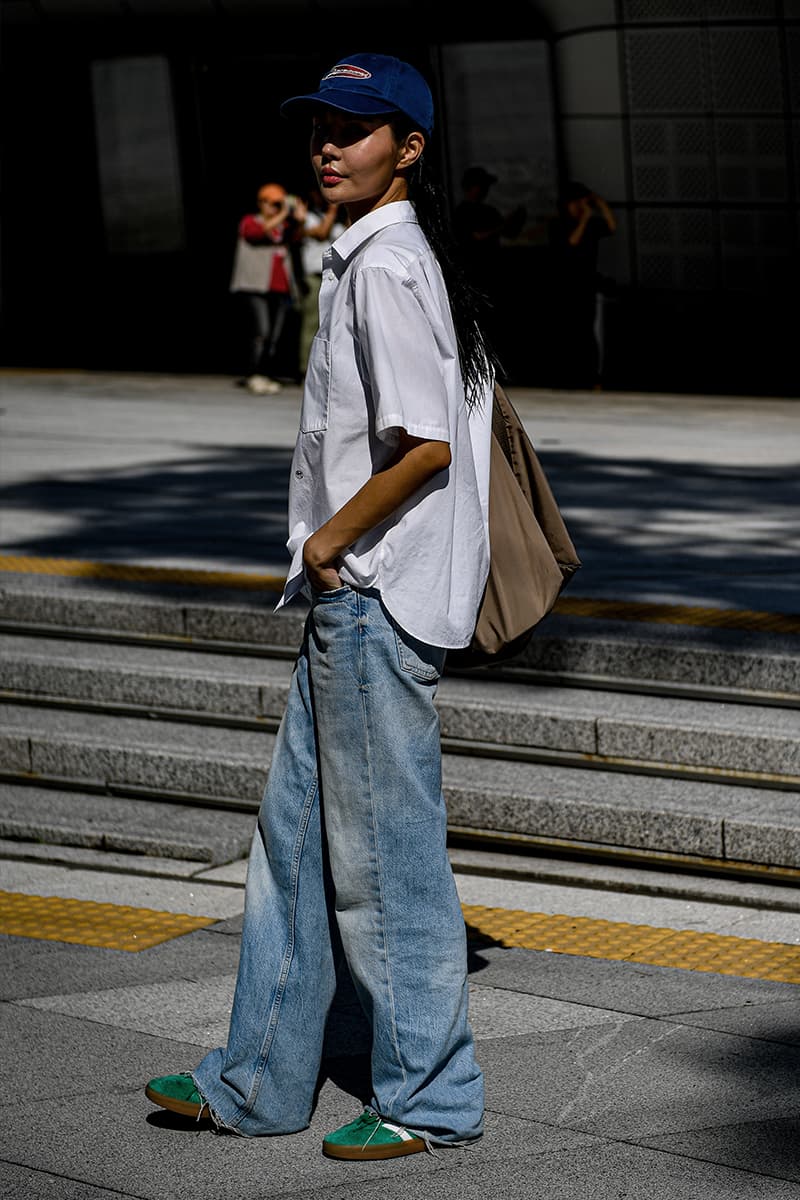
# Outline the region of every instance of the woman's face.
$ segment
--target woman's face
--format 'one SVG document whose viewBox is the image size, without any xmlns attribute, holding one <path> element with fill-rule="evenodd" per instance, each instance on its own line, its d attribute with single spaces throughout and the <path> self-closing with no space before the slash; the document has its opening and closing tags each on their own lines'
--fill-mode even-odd
<svg viewBox="0 0 800 1200">
<path fill-rule="evenodd" d="M 409 142 L 416 137 L 425 145 L 421 135 L 412 134 L 400 144 L 396 142 L 392 128 L 385 116 L 360 116 L 329 108 L 321 108 L 314 113 L 311 140 L 312 163 L 325 201 L 346 205 L 351 221 L 387 203 L 407 198 L 407 185 L 405 177 L 397 171 L 398 166 L 410 165 L 421 153 L 421 147 L 409 150 Z"/>
</svg>

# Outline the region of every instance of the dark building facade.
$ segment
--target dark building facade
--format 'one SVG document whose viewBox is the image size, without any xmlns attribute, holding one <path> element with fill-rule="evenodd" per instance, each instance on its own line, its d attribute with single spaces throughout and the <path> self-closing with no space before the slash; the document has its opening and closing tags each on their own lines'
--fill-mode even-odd
<svg viewBox="0 0 800 1200">
<path fill-rule="evenodd" d="M 306 151 L 277 110 L 282 97 L 307 88 L 335 58 L 360 49 L 378 49 L 413 60 L 433 84 L 441 117 L 433 147 L 455 204 L 463 168 L 479 163 L 498 177 L 490 199 L 501 209 L 523 204 L 527 213 L 523 229 L 503 246 L 505 359 L 513 384 L 559 386 L 553 355 L 552 260 L 546 235 L 561 184 L 577 177 L 606 198 L 618 221 L 617 232 L 600 245 L 599 269 L 608 286 L 604 310 L 607 388 L 800 395 L 796 357 L 800 132 L 800 0 L 524 0 L 494 4 L 491 12 L 453 14 L 449 5 L 396 0 L 333 4 L 321 0 L 7 0 L 2 4 L 3 128 L 0 168 L 0 316 L 4 365 L 224 373 L 237 370 L 236 336 L 228 289 L 236 226 L 262 183 L 275 178 L 301 194 L 311 183 Z"/>
</svg>

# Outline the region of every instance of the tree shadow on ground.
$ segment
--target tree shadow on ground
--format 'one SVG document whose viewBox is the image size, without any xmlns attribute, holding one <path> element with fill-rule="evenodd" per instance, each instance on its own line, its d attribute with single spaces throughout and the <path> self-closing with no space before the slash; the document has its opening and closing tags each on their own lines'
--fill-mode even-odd
<svg viewBox="0 0 800 1200">
<path fill-rule="evenodd" d="M 663 600 L 679 603 L 699 592 L 709 605 L 753 607 L 760 596 L 763 608 L 800 612 L 800 576 L 797 569 L 800 547 L 795 516 L 800 506 L 800 470 L 796 467 L 753 466 L 733 468 L 711 463 L 665 463 L 653 457 L 621 458 L 547 449 L 538 452 L 583 564 L 570 586 L 570 593 L 642 598 L 656 592 Z M 290 449 L 236 446 L 143 467 L 76 471 L 54 474 L 0 488 L 0 541 L 4 553 L 118 563 L 190 563 L 210 569 L 287 568 L 287 508 L 291 453 Z"/>
<path fill-rule="evenodd" d="M 292 451 L 287 449 L 240 446 L 143 467 L 96 471 L 70 471 L 0 488 L 0 540 L 6 553 L 111 562 L 189 560 L 223 569 L 228 565 L 255 568 L 270 563 L 289 563 L 286 549 L 288 485 Z M 21 527 L 13 539 L 2 535 L 11 522 Z M 26 515 L 30 516 L 31 534 L 24 533 Z"/>
</svg>

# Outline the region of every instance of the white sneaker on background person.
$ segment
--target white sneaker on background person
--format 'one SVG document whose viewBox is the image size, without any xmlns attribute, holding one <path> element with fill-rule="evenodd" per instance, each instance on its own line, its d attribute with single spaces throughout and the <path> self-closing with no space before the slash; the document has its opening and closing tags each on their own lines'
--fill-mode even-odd
<svg viewBox="0 0 800 1200">
<path fill-rule="evenodd" d="M 246 386 L 250 392 L 258 395 L 275 394 L 281 390 L 281 385 L 276 381 L 261 375 L 251 375 L 246 382 Z"/>
</svg>

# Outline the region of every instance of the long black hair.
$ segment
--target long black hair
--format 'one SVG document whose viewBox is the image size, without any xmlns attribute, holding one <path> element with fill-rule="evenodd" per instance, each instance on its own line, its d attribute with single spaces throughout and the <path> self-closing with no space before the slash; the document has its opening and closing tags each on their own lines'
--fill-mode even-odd
<svg viewBox="0 0 800 1200">
<path fill-rule="evenodd" d="M 490 304 L 489 299 L 472 284 L 461 261 L 460 249 L 453 232 L 444 187 L 436 169 L 423 153 L 407 173 L 410 201 L 414 206 L 418 221 L 440 265 L 448 292 L 467 404 L 470 409 L 480 398 L 489 382 L 504 373 L 497 354 L 485 330 Z M 389 118 L 396 140 L 401 141 L 416 126 L 401 112 Z"/>
</svg>

